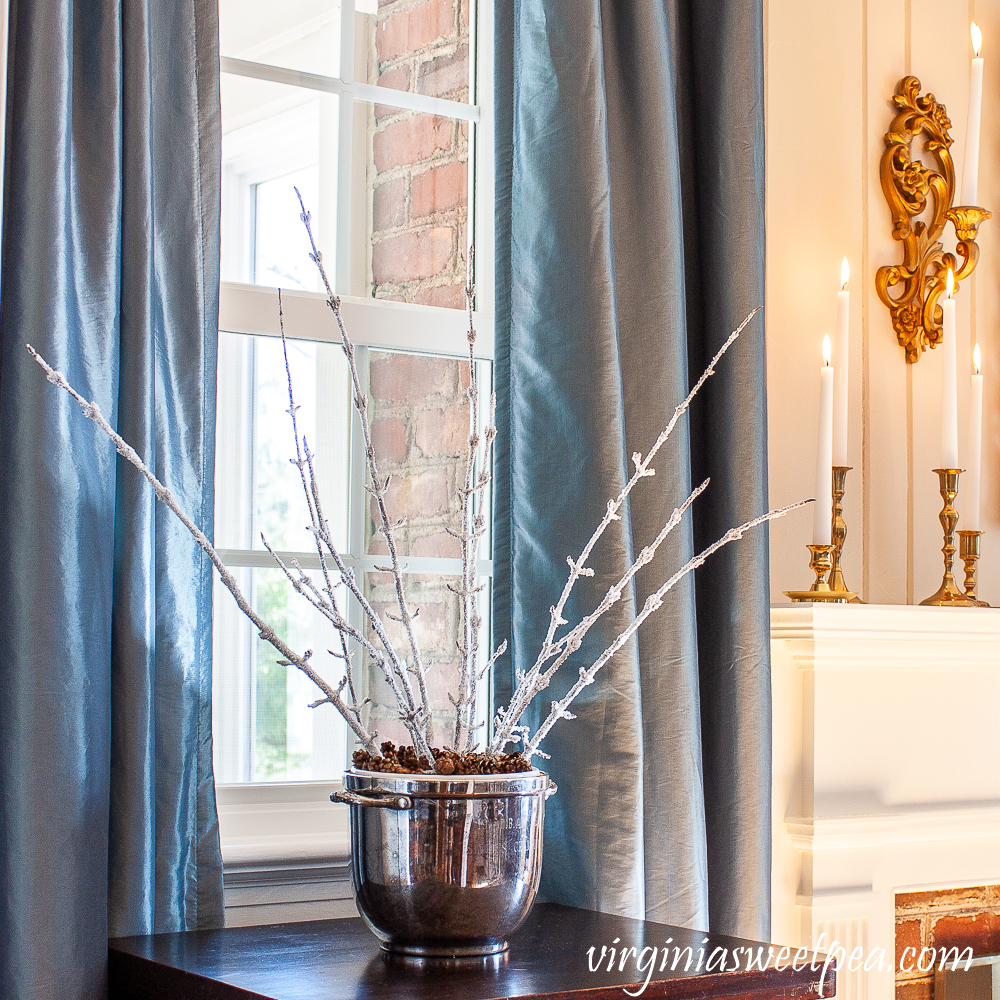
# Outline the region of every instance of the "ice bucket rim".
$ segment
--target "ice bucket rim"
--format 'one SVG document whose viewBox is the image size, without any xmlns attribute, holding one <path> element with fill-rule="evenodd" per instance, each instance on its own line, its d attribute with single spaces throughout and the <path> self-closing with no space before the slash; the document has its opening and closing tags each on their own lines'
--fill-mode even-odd
<svg viewBox="0 0 1000 1000">
<path fill-rule="evenodd" d="M 527 772 L 493 775 L 468 775 L 408 774 L 368 771 L 351 768 L 344 771 L 344 788 L 352 790 L 365 789 L 404 794 L 420 798 L 422 793 L 435 798 L 484 798 L 531 795 L 544 795 L 554 785 L 547 772 L 536 769 Z"/>
</svg>

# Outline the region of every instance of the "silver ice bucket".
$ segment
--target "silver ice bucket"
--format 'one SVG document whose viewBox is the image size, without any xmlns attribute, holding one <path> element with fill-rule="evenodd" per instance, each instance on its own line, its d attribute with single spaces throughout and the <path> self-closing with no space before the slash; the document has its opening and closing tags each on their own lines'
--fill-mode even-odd
<svg viewBox="0 0 1000 1000">
<path fill-rule="evenodd" d="M 557 788 L 541 771 L 485 776 L 406 775 L 353 770 L 345 772 L 344 790 L 333 794 L 330 799 L 351 805 L 352 873 L 358 911 L 387 951 L 418 956 L 460 956 L 497 954 L 507 948 L 507 938 L 526 918 L 536 895 L 541 871 L 544 802 Z"/>
</svg>

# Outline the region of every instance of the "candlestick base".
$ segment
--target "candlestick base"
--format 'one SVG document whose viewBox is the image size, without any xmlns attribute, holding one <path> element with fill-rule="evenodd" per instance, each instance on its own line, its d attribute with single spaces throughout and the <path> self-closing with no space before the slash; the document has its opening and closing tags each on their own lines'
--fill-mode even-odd
<svg viewBox="0 0 1000 1000">
<path fill-rule="evenodd" d="M 944 557 L 944 573 L 941 585 L 935 594 L 920 602 L 921 606 L 970 607 L 978 606 L 977 602 L 963 593 L 956 583 L 953 573 L 953 563 L 956 550 L 954 543 L 954 532 L 959 518 L 954 502 L 958 494 L 960 473 L 964 470 L 952 469 L 935 469 L 935 473 L 939 476 L 939 488 L 944 504 L 939 518 L 944 534 L 944 545 L 942 549 Z"/>
<path fill-rule="evenodd" d="M 849 592 L 842 570 L 842 554 L 847 535 L 847 527 L 842 515 L 843 507 L 842 501 L 845 494 L 847 473 L 852 467 L 833 466 L 832 489 L 833 506 L 831 571 L 830 576 L 830 590 L 845 593 Z M 864 603 L 856 594 L 849 603 Z"/>
<path fill-rule="evenodd" d="M 826 579 L 832 563 L 832 545 L 811 545 L 807 546 L 811 554 L 810 567 L 816 575 L 816 579 L 809 591 L 795 592 L 783 592 L 794 602 L 812 602 L 847 603 L 857 596 L 855 593 L 844 590 L 836 590 L 831 588 Z"/>
<path fill-rule="evenodd" d="M 989 607 L 988 603 L 977 599 L 977 562 L 980 557 L 980 540 L 982 535 L 982 531 L 959 530 L 959 553 L 964 565 L 965 573 L 964 591 L 966 597 L 970 598 L 979 607 Z"/>
</svg>

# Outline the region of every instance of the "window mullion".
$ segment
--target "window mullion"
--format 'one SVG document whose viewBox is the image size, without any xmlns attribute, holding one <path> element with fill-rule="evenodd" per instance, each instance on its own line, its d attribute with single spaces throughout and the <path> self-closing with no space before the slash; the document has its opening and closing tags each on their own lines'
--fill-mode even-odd
<svg viewBox="0 0 1000 1000">
<path fill-rule="evenodd" d="M 349 552 L 355 566 L 365 554 L 369 495 L 365 488 L 367 477 L 366 446 L 360 417 L 353 403 L 350 408 L 351 429 L 350 446 L 349 510 L 348 525 Z M 361 646 L 353 639 L 349 645 L 353 654 L 354 676 L 358 696 L 363 700 L 369 688 L 367 675 L 367 658 Z M 355 347 L 355 358 L 361 391 L 366 397 L 370 396 L 369 364 L 370 352 L 366 346 Z M 361 605 L 353 595 L 347 594 L 349 621 L 355 629 L 363 634 L 366 630 L 367 624 Z M 345 739 L 347 743 L 347 758 L 350 762 L 354 744 L 354 736 L 345 725 Z M 358 570 L 356 577 L 359 587 L 365 588 L 365 575 Z"/>
<path fill-rule="evenodd" d="M 339 295 L 351 294 L 351 250 L 353 134 L 353 98 L 349 90 L 339 96 L 337 192 L 334 290 Z M 354 0 L 341 0 L 341 79 L 348 85 L 353 84 L 355 73 L 355 44 L 356 24 Z"/>
<path fill-rule="evenodd" d="M 470 137 L 475 139 L 474 156 L 469 156 L 475 172 L 470 174 L 469 197 L 470 220 L 474 217 L 476 221 L 475 230 L 470 226 L 470 238 L 475 240 L 476 251 L 475 274 L 477 308 L 492 315 L 495 289 L 494 266 L 494 141 L 493 110 L 490 99 L 494 69 L 494 42 L 492 28 L 494 21 L 494 0 L 469 0 L 475 13 L 470 28 L 475 45 L 475 59 L 472 70 L 476 81 L 476 103 L 480 113 Z M 493 328 L 486 330 L 478 330 L 479 334 L 493 340 Z M 480 96 L 487 98 L 480 104 Z"/>
</svg>

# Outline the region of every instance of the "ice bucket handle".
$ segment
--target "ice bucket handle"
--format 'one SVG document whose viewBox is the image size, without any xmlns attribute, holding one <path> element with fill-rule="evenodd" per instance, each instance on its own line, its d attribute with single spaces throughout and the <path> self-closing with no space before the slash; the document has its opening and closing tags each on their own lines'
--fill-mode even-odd
<svg viewBox="0 0 1000 1000">
<path fill-rule="evenodd" d="M 331 801 L 364 807 L 385 808 L 400 811 L 410 810 L 413 806 L 413 801 L 409 796 L 384 792 L 355 792 L 343 790 L 332 793 L 330 797 Z"/>
<path fill-rule="evenodd" d="M 558 787 L 556 784 L 550 781 L 547 787 L 544 792 L 544 799 L 548 799 L 557 793 Z"/>
</svg>

